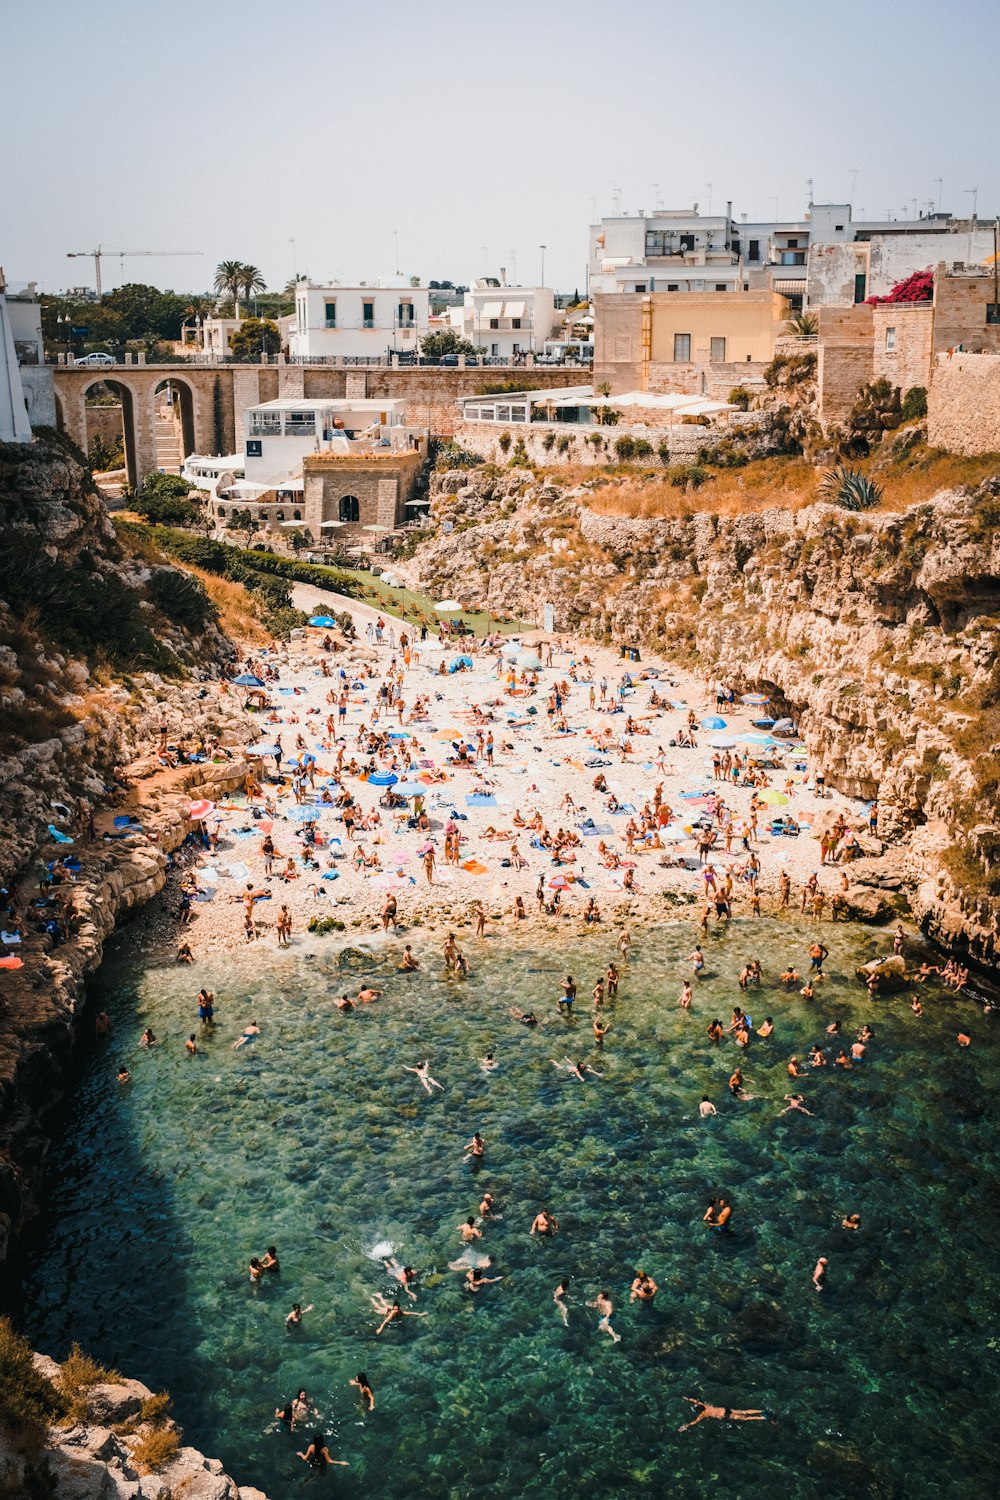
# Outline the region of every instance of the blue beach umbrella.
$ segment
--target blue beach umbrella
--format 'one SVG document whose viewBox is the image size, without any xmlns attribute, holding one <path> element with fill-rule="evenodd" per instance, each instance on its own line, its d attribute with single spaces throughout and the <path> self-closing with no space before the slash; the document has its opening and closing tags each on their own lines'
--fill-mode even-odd
<svg viewBox="0 0 1000 1500">
<path fill-rule="evenodd" d="M 279 748 L 276 744 L 257 744 L 246 747 L 243 753 L 248 756 L 255 757 L 259 757 L 271 755 L 276 755 L 280 753 Z"/>
<path fill-rule="evenodd" d="M 712 730 L 724 729 L 726 726 L 726 722 L 723 718 L 716 716 L 712 716 L 705 719 L 701 720 L 701 728 Z"/>
<path fill-rule="evenodd" d="M 395 773 L 389 772 L 377 772 L 368 777 L 368 785 L 383 786 L 392 786 L 396 784 L 399 779 Z"/>
<path fill-rule="evenodd" d="M 422 783 L 414 781 L 404 781 L 396 784 L 395 789 L 396 792 L 406 797 L 414 797 L 426 794 L 428 790 L 427 786 Z"/>
<path fill-rule="evenodd" d="M 307 623 L 311 626 L 329 628 L 335 627 L 336 623 L 333 618 L 327 615 L 317 615 L 310 618 Z"/>
<path fill-rule="evenodd" d="M 244 673 L 233 679 L 233 683 L 237 686 L 254 687 L 263 687 L 264 683 L 262 679 L 252 674 Z"/>
<path fill-rule="evenodd" d="M 314 821 L 319 817 L 320 809 L 312 806 L 304 805 L 296 805 L 287 810 L 286 817 L 290 820 L 306 823 Z"/>
</svg>

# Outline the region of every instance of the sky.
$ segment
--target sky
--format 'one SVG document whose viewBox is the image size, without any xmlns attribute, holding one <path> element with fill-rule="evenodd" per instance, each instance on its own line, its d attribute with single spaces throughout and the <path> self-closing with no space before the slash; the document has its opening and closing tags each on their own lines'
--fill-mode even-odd
<svg viewBox="0 0 1000 1500">
<path fill-rule="evenodd" d="M 763 8 L 740 0 L 630 0 L 507 0 L 493 7 L 461 0 L 293 0 L 169 0 L 5 0 L 0 31 L 0 260 L 10 281 L 37 280 L 43 292 L 93 283 L 93 260 L 66 258 L 101 244 L 111 250 L 199 251 L 185 258 L 104 259 L 104 286 L 139 280 L 181 291 L 207 291 L 220 259 L 257 264 L 273 290 L 293 277 L 373 281 L 396 273 L 463 283 L 504 266 L 508 281 L 530 286 L 544 279 L 561 291 L 585 287 L 588 224 L 620 202 L 623 210 L 699 206 L 760 219 L 799 217 L 815 202 L 853 199 L 855 217 L 905 216 L 930 204 L 967 216 L 977 187 L 980 217 L 1000 213 L 1000 158 L 992 64 L 1000 44 L 998 0 L 839 0 L 771 0 Z"/>
</svg>

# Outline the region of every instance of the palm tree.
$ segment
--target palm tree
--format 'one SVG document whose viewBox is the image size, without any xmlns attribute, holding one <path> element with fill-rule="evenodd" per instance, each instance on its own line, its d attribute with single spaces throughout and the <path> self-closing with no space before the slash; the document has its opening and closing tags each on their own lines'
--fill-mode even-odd
<svg viewBox="0 0 1000 1500">
<path fill-rule="evenodd" d="M 247 302 L 256 293 L 266 290 L 266 281 L 258 268 L 252 265 L 244 263 L 239 266 L 238 284 L 239 288 Z"/>
<path fill-rule="evenodd" d="M 217 267 L 214 279 L 214 288 L 220 295 L 228 293 L 234 298 L 236 319 L 239 319 L 239 298 L 242 287 L 242 279 L 243 263 L 235 260 L 223 260 Z"/>
<path fill-rule="evenodd" d="M 818 332 L 818 318 L 816 314 L 800 311 L 788 319 L 785 326 L 789 335 L 800 337 L 815 337 Z"/>
</svg>

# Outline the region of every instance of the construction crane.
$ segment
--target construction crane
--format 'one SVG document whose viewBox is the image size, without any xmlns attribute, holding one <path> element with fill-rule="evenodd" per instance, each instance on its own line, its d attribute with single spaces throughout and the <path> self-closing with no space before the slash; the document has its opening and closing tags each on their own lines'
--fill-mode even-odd
<svg viewBox="0 0 1000 1500">
<path fill-rule="evenodd" d="M 151 257 L 198 256 L 204 252 L 153 252 L 145 250 L 141 251 L 108 251 L 99 246 L 94 250 L 87 252 L 67 252 L 67 258 L 92 258 L 94 262 L 96 291 L 99 298 L 102 294 L 101 267 L 102 256 L 115 257 L 119 258 L 140 256 Z"/>
</svg>

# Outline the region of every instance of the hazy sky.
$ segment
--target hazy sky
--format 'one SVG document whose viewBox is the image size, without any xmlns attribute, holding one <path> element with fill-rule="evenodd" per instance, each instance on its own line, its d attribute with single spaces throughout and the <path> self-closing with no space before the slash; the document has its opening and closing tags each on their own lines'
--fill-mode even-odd
<svg viewBox="0 0 1000 1500">
<path fill-rule="evenodd" d="M 248 260 L 277 288 L 293 274 L 374 281 L 395 271 L 460 282 L 503 266 L 524 285 L 538 280 L 544 242 L 546 282 L 564 290 L 584 286 L 587 224 L 613 207 L 616 186 L 628 211 L 662 205 L 748 212 L 753 217 L 797 217 L 806 209 L 810 176 L 816 201 L 844 201 L 856 173 L 855 216 L 900 215 L 932 200 L 957 213 L 970 213 L 975 186 L 982 217 L 1000 211 L 997 93 L 992 74 L 1000 42 L 999 0 L 839 0 L 769 0 L 763 7 L 744 0 L 509 0 L 490 6 L 462 0 L 292 0 L 4 0 L 0 24 L 0 259 L 11 280 L 37 279 L 45 291 L 93 281 L 93 261 L 67 261 L 65 252 L 92 248 L 202 251 L 197 259 L 104 260 L 104 287 L 137 280 L 186 291 L 206 289 L 221 258 Z"/>
</svg>

